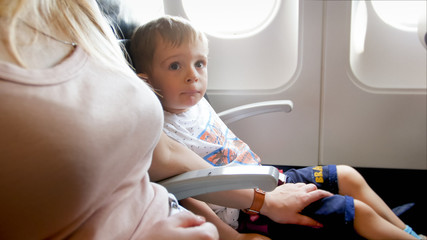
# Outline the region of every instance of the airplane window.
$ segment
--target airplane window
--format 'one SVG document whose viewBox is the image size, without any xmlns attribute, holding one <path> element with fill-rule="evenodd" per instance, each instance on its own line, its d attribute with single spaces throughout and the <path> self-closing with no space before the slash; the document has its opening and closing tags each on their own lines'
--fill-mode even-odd
<svg viewBox="0 0 427 240">
<path fill-rule="evenodd" d="M 419 20 L 422 16 L 422 13 L 425 17 L 426 13 L 426 1 L 372 1 L 372 4 L 375 11 L 382 20 L 388 24 L 401 30 L 408 31 L 416 31 Z"/>
<path fill-rule="evenodd" d="M 381 0 L 375 1 L 370 1 L 352 1 L 350 40 L 350 51 L 349 60 L 351 72 L 349 71 L 354 83 L 363 89 L 370 91 L 379 92 L 395 91 L 404 92 L 424 92 L 427 87 L 426 78 L 426 64 L 425 49 L 418 36 L 419 19 L 426 15 L 426 5 L 425 1 L 385 1 Z"/>
<path fill-rule="evenodd" d="M 164 15 L 164 10 L 163 1 L 155 0 L 124 0 L 120 3 L 123 4 L 128 11 L 121 12 L 122 19 L 123 18 L 129 22 L 135 22 L 142 25 L 153 19 L 157 18 Z"/>
<path fill-rule="evenodd" d="M 238 38 L 253 35 L 260 31 L 269 24 L 276 14 L 280 4 L 280 1 L 276 0 L 265 0 L 261 1 L 257 0 L 209 0 L 203 1 L 203 5 L 199 0 L 182 0 L 183 7 L 189 19 L 199 27 L 209 34 L 214 36 L 226 38 Z"/>
</svg>

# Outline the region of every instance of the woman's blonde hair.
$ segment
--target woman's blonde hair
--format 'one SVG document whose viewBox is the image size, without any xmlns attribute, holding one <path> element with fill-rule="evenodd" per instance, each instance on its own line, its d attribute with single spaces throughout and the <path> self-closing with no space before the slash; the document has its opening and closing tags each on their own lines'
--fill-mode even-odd
<svg viewBox="0 0 427 240">
<path fill-rule="evenodd" d="M 194 42 L 200 40 L 207 43 L 207 39 L 204 33 L 195 28 L 190 22 L 185 19 L 178 17 L 164 16 L 151 21 L 137 28 L 131 39 L 130 49 L 130 53 L 135 70 L 138 73 L 150 74 L 155 49 L 159 40 L 162 40 L 172 46 L 172 47 L 179 46 L 183 43 L 190 42 Z"/>
<path fill-rule="evenodd" d="M 21 58 L 18 53 L 16 44 L 18 24 L 23 21 L 32 27 L 43 32 L 60 32 L 64 34 L 68 41 L 75 42 L 90 55 L 95 58 L 103 64 L 110 66 L 116 69 L 120 69 L 126 72 L 129 68 L 126 63 L 123 53 L 113 31 L 100 11 L 98 6 L 95 0 L 12 0 L 0 0 L 0 17 L 3 21 L 2 31 L 6 33 L 7 38 L 3 39 L 11 56 L 25 68 L 25 63 Z"/>
</svg>

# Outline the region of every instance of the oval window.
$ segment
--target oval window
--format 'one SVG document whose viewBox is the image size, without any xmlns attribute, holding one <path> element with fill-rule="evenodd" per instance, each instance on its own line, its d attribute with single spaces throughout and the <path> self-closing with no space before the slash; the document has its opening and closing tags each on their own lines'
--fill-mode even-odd
<svg viewBox="0 0 427 240">
<path fill-rule="evenodd" d="M 261 1 L 257 0 L 207 0 L 203 1 L 197 0 L 182 0 L 184 10 L 188 18 L 200 29 L 213 36 L 224 38 L 240 38 L 253 35 L 264 29 L 275 17 L 281 1 L 275 0 L 265 0 Z"/>
<path fill-rule="evenodd" d="M 386 23 L 398 29 L 406 31 L 417 31 L 418 21 L 419 23 L 420 18 L 426 15 L 426 1 L 372 1 L 373 8 L 379 17 Z"/>
</svg>

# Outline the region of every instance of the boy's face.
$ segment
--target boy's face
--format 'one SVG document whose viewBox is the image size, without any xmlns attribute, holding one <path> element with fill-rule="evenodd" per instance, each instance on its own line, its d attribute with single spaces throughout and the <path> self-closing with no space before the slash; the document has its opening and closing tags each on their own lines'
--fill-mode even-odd
<svg viewBox="0 0 427 240">
<path fill-rule="evenodd" d="M 201 40 L 191 43 L 184 42 L 179 46 L 172 47 L 170 43 L 166 43 L 161 39 L 159 39 L 154 54 L 151 71 L 151 76 L 148 76 L 148 81 L 152 86 L 162 97 L 160 97 L 164 110 L 173 113 L 181 113 L 198 103 L 205 94 L 207 86 L 207 61 L 208 49 L 207 44 Z"/>
</svg>

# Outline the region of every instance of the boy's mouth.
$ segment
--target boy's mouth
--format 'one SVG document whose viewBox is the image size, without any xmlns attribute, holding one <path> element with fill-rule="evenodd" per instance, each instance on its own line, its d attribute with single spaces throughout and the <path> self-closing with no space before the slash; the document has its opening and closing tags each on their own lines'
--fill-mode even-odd
<svg viewBox="0 0 427 240">
<path fill-rule="evenodd" d="M 187 94 L 191 95 L 192 94 L 197 94 L 201 92 L 197 90 L 189 90 L 187 91 L 182 92 L 183 94 Z"/>
</svg>

